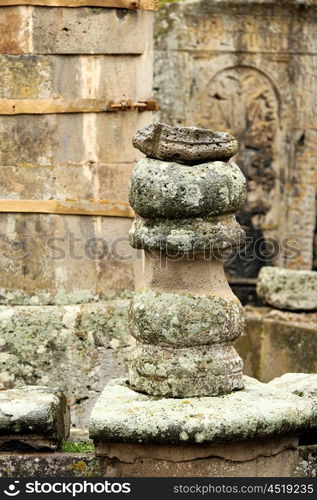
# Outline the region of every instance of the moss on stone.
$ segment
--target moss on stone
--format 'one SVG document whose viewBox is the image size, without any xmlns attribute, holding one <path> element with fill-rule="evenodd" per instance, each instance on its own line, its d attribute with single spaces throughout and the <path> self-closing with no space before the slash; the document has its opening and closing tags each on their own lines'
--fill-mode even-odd
<svg viewBox="0 0 317 500">
<path fill-rule="evenodd" d="M 92 441 L 84 441 L 77 442 L 65 440 L 62 443 L 61 447 L 61 451 L 63 452 L 70 453 L 85 453 L 94 452 L 94 445 Z"/>
</svg>

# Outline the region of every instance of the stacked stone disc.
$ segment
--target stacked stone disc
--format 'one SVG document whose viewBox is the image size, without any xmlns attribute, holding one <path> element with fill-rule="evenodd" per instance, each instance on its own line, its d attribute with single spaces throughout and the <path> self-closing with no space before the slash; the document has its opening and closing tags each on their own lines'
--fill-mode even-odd
<svg viewBox="0 0 317 500">
<path fill-rule="evenodd" d="M 245 179 L 239 168 L 230 158 L 237 153 L 238 142 L 228 133 L 189 127 L 170 127 L 159 122 L 138 131 L 133 140 L 133 145 L 148 156 L 137 163 L 132 174 L 130 189 L 130 203 L 137 215 L 130 232 L 130 242 L 133 247 L 144 250 L 144 271 L 143 281 L 132 302 L 130 312 L 130 332 L 138 341 L 130 363 L 130 385 L 137 390 L 154 396 L 173 397 L 210 396 L 227 393 L 242 388 L 242 370 L 243 364 L 232 343 L 244 331 L 244 318 L 242 306 L 231 290 L 224 275 L 222 254 L 239 245 L 244 235 L 233 214 L 244 204 L 246 192 Z"/>
</svg>

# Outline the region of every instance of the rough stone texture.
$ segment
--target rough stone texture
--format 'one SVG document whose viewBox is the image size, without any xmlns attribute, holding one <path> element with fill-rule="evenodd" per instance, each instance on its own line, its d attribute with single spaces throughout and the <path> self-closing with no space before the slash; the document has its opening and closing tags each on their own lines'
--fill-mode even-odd
<svg viewBox="0 0 317 500">
<path fill-rule="evenodd" d="M 203 396 L 207 394 L 211 396 L 228 393 L 243 388 L 243 382 L 241 376 L 243 363 L 232 344 L 222 339 L 222 343 L 192 347 L 181 348 L 178 346 L 174 348 L 138 343 L 129 361 L 130 386 L 140 391 L 154 396 L 169 397 Z"/>
<path fill-rule="evenodd" d="M 106 108 L 110 101 L 117 102 L 129 100 L 136 102 L 150 99 L 152 91 L 152 23 L 153 13 L 104 8 L 58 8 L 21 6 L 17 7 L 0 7 L 0 31 L 5 33 L 0 42 L 0 122 L 0 200 L 57 200 L 77 204 L 83 201 L 106 202 L 128 202 L 128 181 L 134 162 L 142 155 L 131 146 L 131 138 L 137 129 L 151 123 L 151 112 L 91 112 L 43 114 L 43 101 L 74 103 L 87 100 L 93 105 L 101 101 Z M 0 257 L 1 279 L 0 304 L 68 304 L 100 300 L 134 288 L 133 265 L 135 254 L 128 245 L 127 234 L 132 221 L 128 218 L 91 216 L 5 213 L 1 215 L 0 234 Z M 36 114 L 9 115 L 1 114 L 8 100 L 27 100 Z"/>
<path fill-rule="evenodd" d="M 134 100 L 149 98 L 152 91 L 152 79 L 150 73 L 145 79 L 144 75 L 152 65 L 152 53 L 149 49 L 141 55 L 99 55 L 58 55 L 24 54 L 20 55 L 0 54 L 0 99 L 97 99 L 103 99 L 107 102 L 112 100 L 116 102 L 128 98 Z M 39 110 L 42 102 L 34 103 Z M 151 40 L 149 39 L 147 43 L 150 49 Z"/>
<path fill-rule="evenodd" d="M 133 339 L 128 335 L 128 300 L 116 300 L 112 301 L 69 306 L 30 306 L 0 307 L 0 389 L 7 389 L 29 385 L 44 385 L 52 387 L 59 386 L 65 393 L 71 409 L 72 425 L 79 427 L 87 426 L 90 410 L 105 383 L 115 377 L 125 376 L 127 372 L 126 362 Z"/>
<path fill-rule="evenodd" d="M 243 204 L 245 197 L 245 178 L 235 163 L 218 161 L 188 165 L 145 157 L 138 162 L 132 173 L 130 185 L 129 200 L 137 215 L 149 220 L 137 218 L 130 232 L 130 242 L 132 246 L 144 249 L 142 276 L 135 285 L 138 292 L 132 301 L 130 312 L 130 332 L 138 341 L 129 364 L 129 384 L 136 390 L 153 396 L 174 397 L 215 396 L 243 388 L 242 373 L 243 364 L 233 345 L 233 340 L 243 331 L 243 312 L 238 300 L 232 293 L 224 275 L 221 250 L 238 245 L 241 233 L 232 213 Z M 160 124 L 139 131 L 134 139 L 134 145 L 150 155 L 167 159 L 173 151 L 181 161 L 200 162 L 204 153 L 223 155 L 223 143 L 215 144 L 215 137 L 223 137 L 216 132 L 211 133 L 207 130 L 172 128 Z M 208 137 L 213 144 L 211 150 L 206 144 Z M 212 217 L 230 212 L 230 217 Z M 218 248 L 210 248 L 217 240 Z M 204 251 L 209 245 L 209 257 Z M 188 135 L 189 145 L 185 142 Z"/>
<path fill-rule="evenodd" d="M 0 9 L 0 28 L 7 35 L 1 39 L 0 52 L 10 54 L 21 54 L 25 53 L 46 54 L 141 54 L 146 50 L 148 41 L 152 35 L 151 23 L 152 13 L 144 11 L 138 11 L 103 8 L 76 8 L 6 7 Z"/>
<path fill-rule="evenodd" d="M 97 443 L 117 442 L 138 443 L 189 443 L 209 444 L 221 442 L 241 441 L 290 434 L 294 436 L 316 431 L 317 400 L 316 395 L 317 375 L 302 375 L 298 377 L 294 374 L 288 379 L 283 377 L 282 381 L 276 380 L 268 384 L 263 384 L 248 377 L 244 377 L 244 389 L 224 396 L 180 399 L 158 399 L 133 391 L 124 380 L 114 381 L 105 388 L 92 411 L 90 425 L 90 437 Z"/>
<path fill-rule="evenodd" d="M 264 267 L 260 272 L 257 283 L 257 293 L 264 302 L 279 309 L 292 310 L 317 310 L 317 272 L 313 271 L 295 270 L 287 270 L 279 268 L 269 267 Z"/>
<path fill-rule="evenodd" d="M 134 163 L 107 163 L 84 162 L 71 165 L 55 164 L 48 167 L 37 165 L 30 168 L 23 166 L 1 166 L 0 173 L 0 191 L 1 199 L 44 199 L 51 198 L 62 201 L 68 199 L 69 193 L 73 191 L 73 196 L 78 200 L 109 200 L 128 201 L 128 188 L 129 180 Z M 82 182 L 74 184 L 74 180 L 77 176 Z"/>
<path fill-rule="evenodd" d="M 129 233 L 130 243 L 132 247 L 141 249 L 145 248 L 156 250 L 164 251 L 169 254 L 178 254 L 184 252 L 199 252 L 203 251 L 217 254 L 220 250 L 231 249 L 240 245 L 244 239 L 244 232 L 232 214 L 223 216 L 216 216 L 208 220 L 200 218 L 176 219 L 148 219 L 136 218 Z"/>
<path fill-rule="evenodd" d="M 39 453 L 33 453 L 31 454 L 15 454 L 0 453 L 0 477 L 67 477 L 71 478 L 82 477 L 99 477 L 103 475 L 102 460 L 98 459 L 93 453 Z"/>
<path fill-rule="evenodd" d="M 316 477 L 316 446 L 300 446 L 297 451 L 297 439 L 280 437 L 273 440 L 263 440 L 224 444 L 199 446 L 195 445 L 164 445 L 109 443 L 98 446 L 97 451 L 101 456 L 96 456 L 91 453 L 46 453 L 18 454 L 0 453 L 0 477 L 102 477 L 186 477 L 290 477 L 294 476 L 305 477 Z"/>
<path fill-rule="evenodd" d="M 299 448 L 299 458 L 297 466 L 295 470 L 295 476 L 304 477 L 312 477 L 317 478 L 317 445 L 312 445 L 310 446 L 303 446 Z"/>
<path fill-rule="evenodd" d="M 131 137 L 137 127 L 150 121 L 151 113 L 134 111 L 129 113 L 68 113 L 60 114 L 0 116 L 0 164 L 4 166 L 15 166 L 28 168 L 34 166 L 51 167 L 55 164 L 64 166 L 91 163 L 130 163 L 140 158 L 141 154 L 135 150 L 126 138 Z M 77 194 L 70 190 L 70 197 Z M 120 149 L 116 146 L 120 143 Z"/>
<path fill-rule="evenodd" d="M 138 215 L 147 218 L 165 217 L 169 218 L 206 217 L 236 211 L 242 206 L 245 200 L 245 179 L 238 166 L 232 161 L 226 163 L 217 161 L 191 166 L 147 158 L 138 161 L 132 173 L 131 179 L 129 200 L 131 205 Z"/>
<path fill-rule="evenodd" d="M 35 386 L 27 386 L 23 388 L 8 390 L 0 392 L 0 450 L 15 450 L 21 446 L 37 449 L 46 448 L 56 449 L 60 443 L 69 433 L 69 411 L 64 394 L 58 389 L 53 390 L 47 387 Z"/>
<path fill-rule="evenodd" d="M 246 320 L 245 335 L 236 340 L 235 345 L 244 362 L 244 373 L 258 379 L 263 382 L 267 382 L 288 372 L 317 373 L 316 351 L 317 329 L 317 313 L 297 313 L 285 312 L 267 308 L 258 308 L 247 306 L 246 311 Z"/>
<path fill-rule="evenodd" d="M 142 129 L 138 130 L 133 139 L 133 145 L 147 156 L 153 158 L 162 160 L 188 164 L 195 164 L 217 160 L 226 161 L 236 154 L 238 149 L 238 143 L 234 137 L 227 133 L 193 127 L 171 127 L 162 123 L 154 123 Z"/>
<path fill-rule="evenodd" d="M 0 304 L 22 305 L 71 304 L 92 302 L 113 297 L 134 289 L 134 278 L 133 263 L 136 256 L 135 252 L 128 244 L 128 232 L 132 222 L 129 218 L 42 214 L 12 214 L 2 214 L 0 221 L 0 265 L 1 271 Z"/>
<path fill-rule="evenodd" d="M 241 443 L 231 443 L 220 445 L 209 445 L 199 446 L 185 444 L 181 445 L 119 444 L 108 444 L 97 447 L 97 452 L 105 455 L 104 475 L 118 477 L 221 477 L 292 477 L 297 463 L 296 438 L 275 438 L 274 441 L 270 440 L 248 441 Z"/>
<path fill-rule="evenodd" d="M 137 339 L 149 344 L 170 347 L 206 346 L 224 341 L 229 343 L 244 333 L 244 319 L 243 308 L 237 300 L 215 296 L 207 297 L 207 296 L 170 293 L 162 293 L 152 290 L 141 290 L 134 295 L 130 310 L 130 333 Z"/>
<path fill-rule="evenodd" d="M 257 240 L 264 237 L 268 242 L 274 237 L 281 247 L 270 257 L 271 252 L 262 247 L 257 249 L 256 258 L 237 258 L 229 263 L 228 272 L 243 287 L 250 287 L 250 279 L 255 279 L 261 266 L 269 261 L 292 269 L 311 269 L 313 265 L 313 246 L 317 256 L 317 240 L 313 238 L 316 226 L 316 140 L 317 120 L 316 105 L 317 43 L 315 34 L 317 17 L 316 2 L 307 0 L 277 2 L 273 0 L 203 0 L 167 3 L 156 13 L 155 30 L 155 69 L 154 86 L 160 105 L 159 120 L 170 125 L 203 127 L 229 131 L 239 140 L 239 152 L 235 159 L 248 179 L 247 202 L 237 218 L 249 236 Z M 299 252 L 285 248 L 285 238 L 289 238 L 288 246 L 294 247 Z"/>
</svg>

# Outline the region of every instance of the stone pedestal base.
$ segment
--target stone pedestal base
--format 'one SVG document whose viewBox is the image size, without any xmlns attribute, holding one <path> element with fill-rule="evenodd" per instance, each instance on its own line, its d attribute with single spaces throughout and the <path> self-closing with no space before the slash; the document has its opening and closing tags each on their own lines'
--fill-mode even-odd
<svg viewBox="0 0 317 500">
<path fill-rule="evenodd" d="M 312 433 L 317 429 L 317 375 L 288 374 L 265 385 L 248 377 L 244 377 L 244 389 L 224 396 L 176 399 L 152 397 L 133 391 L 125 380 L 117 380 L 108 385 L 99 398 L 92 412 L 90 426 L 90 435 L 95 442 L 97 455 L 105 457 L 104 476 L 157 477 L 197 476 L 222 477 L 234 476 L 265 477 L 293 476 L 298 461 L 297 450 L 299 436 Z"/>
<path fill-rule="evenodd" d="M 99 444 L 95 452 L 104 458 L 103 472 L 106 477 L 288 477 L 293 475 L 298 463 L 297 448 L 298 440 L 293 437 L 283 437 L 279 439 L 246 441 L 211 445 L 162 445 L 117 443 Z"/>
</svg>

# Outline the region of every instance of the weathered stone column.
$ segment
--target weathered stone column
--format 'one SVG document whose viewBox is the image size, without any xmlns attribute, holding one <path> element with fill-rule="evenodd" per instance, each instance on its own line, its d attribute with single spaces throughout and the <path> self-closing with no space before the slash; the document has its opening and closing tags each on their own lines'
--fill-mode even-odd
<svg viewBox="0 0 317 500">
<path fill-rule="evenodd" d="M 233 341 L 243 332 L 244 324 L 243 311 L 239 301 L 233 294 L 224 275 L 220 252 L 238 245 L 243 232 L 235 219 L 234 214 L 245 202 L 245 178 L 236 164 L 228 159 L 237 152 L 237 142 L 231 135 L 192 127 L 186 128 L 171 127 L 158 123 L 140 130 L 134 138 L 134 145 L 149 157 L 139 161 L 132 174 L 130 190 L 130 203 L 138 215 L 130 232 L 131 246 L 145 250 L 143 287 L 135 294 L 130 311 L 130 332 L 138 341 L 130 367 L 130 384 L 137 389 L 152 395 L 179 397 L 188 396 L 215 395 L 242 388 L 242 362 L 233 345 Z"/>
<path fill-rule="evenodd" d="M 194 128 L 172 128 L 157 123 L 138 132 L 133 143 L 149 156 L 139 161 L 132 174 L 130 201 L 138 215 L 130 234 L 132 245 L 145 250 L 143 282 L 132 303 L 130 313 L 130 331 L 138 342 L 130 367 L 130 380 L 114 380 L 106 386 L 93 408 L 90 423 L 90 435 L 96 446 L 96 455 L 104 458 L 104 476 L 141 476 L 205 477 L 234 476 L 292 476 L 297 463 L 298 436 L 316 432 L 317 375 L 290 374 L 266 384 L 241 375 L 242 363 L 233 346 L 233 340 L 243 331 L 243 317 L 239 301 L 232 293 L 224 277 L 220 252 L 238 244 L 241 231 L 232 214 L 243 204 L 245 193 L 245 180 L 239 169 L 230 159 L 238 147 L 231 135 Z M 211 260 L 206 259 L 206 250 L 213 256 Z"/>
</svg>

